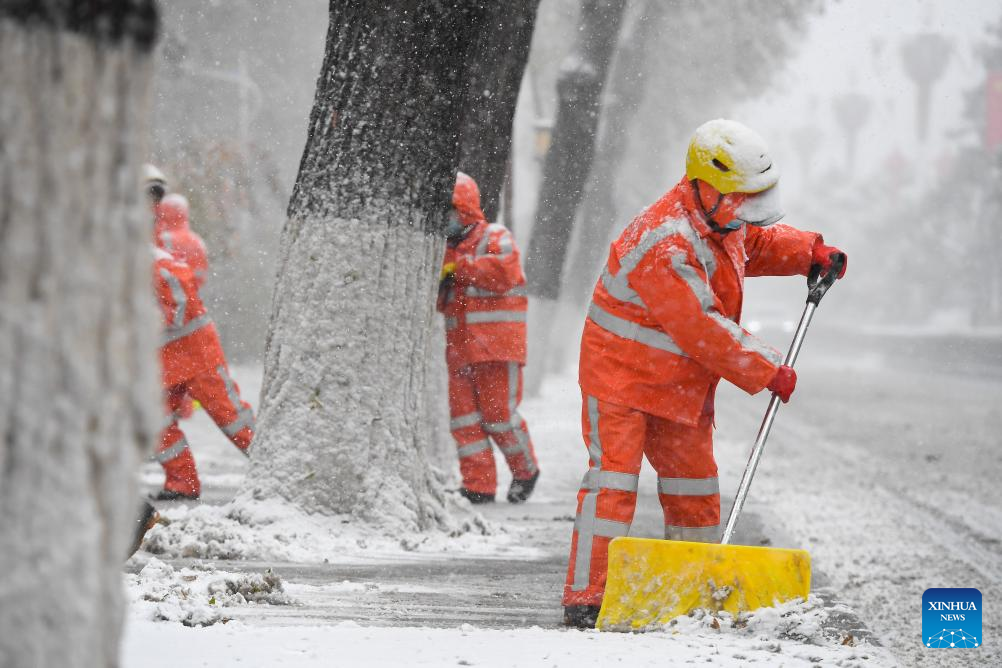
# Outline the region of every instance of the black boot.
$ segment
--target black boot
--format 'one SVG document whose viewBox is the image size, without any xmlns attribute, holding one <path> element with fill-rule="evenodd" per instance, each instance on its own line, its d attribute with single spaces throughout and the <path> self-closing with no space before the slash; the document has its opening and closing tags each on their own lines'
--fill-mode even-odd
<svg viewBox="0 0 1002 668">
<path fill-rule="evenodd" d="M 507 494 L 507 499 L 509 503 L 515 504 L 525 502 L 531 495 L 533 491 L 540 474 L 538 469 L 534 476 L 526 480 L 521 480 L 513 479 Z"/>
<path fill-rule="evenodd" d="M 459 493 L 472 504 L 480 504 L 493 503 L 496 495 L 492 494 L 481 493 L 470 490 L 466 488 L 460 488 Z"/>
<path fill-rule="evenodd" d="M 594 629 L 600 609 L 600 606 L 580 605 L 564 606 L 564 615 L 563 624 L 567 626 L 585 629 Z"/>
<path fill-rule="evenodd" d="M 199 495 L 189 495 L 178 491 L 167 489 L 161 489 L 156 495 L 151 497 L 153 500 L 162 501 L 187 500 L 195 501 L 199 499 Z"/>
<path fill-rule="evenodd" d="M 129 553 L 130 558 L 139 549 L 146 534 L 159 520 L 159 515 L 153 506 L 144 501 L 137 520 L 132 544 Z"/>
</svg>

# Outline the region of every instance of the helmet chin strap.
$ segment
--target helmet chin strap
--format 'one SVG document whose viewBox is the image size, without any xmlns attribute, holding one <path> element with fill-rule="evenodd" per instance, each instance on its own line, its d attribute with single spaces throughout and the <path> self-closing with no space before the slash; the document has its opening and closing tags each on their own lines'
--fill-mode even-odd
<svg viewBox="0 0 1002 668">
<path fill-rule="evenodd" d="M 712 208 L 708 212 L 703 203 L 698 183 L 698 179 L 692 179 L 691 183 L 695 191 L 696 199 L 703 214 L 712 230 L 722 236 L 735 231 L 741 227 L 742 221 L 737 219 L 726 225 L 720 225 L 713 217 L 718 210 L 722 202 L 724 195 L 718 192 L 718 197 Z"/>
</svg>

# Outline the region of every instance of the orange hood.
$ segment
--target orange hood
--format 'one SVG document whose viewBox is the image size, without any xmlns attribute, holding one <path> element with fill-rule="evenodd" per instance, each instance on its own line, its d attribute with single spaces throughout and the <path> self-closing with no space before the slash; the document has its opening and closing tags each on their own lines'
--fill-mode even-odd
<svg viewBox="0 0 1002 668">
<path fill-rule="evenodd" d="M 155 207 L 155 233 L 180 231 L 189 229 L 189 201 L 182 195 L 173 193 L 165 196 Z"/>
<path fill-rule="evenodd" d="M 465 227 L 486 219 L 481 209 L 479 188 L 473 178 L 462 172 L 458 172 L 452 198 L 452 203 L 460 217 L 460 221 Z"/>
</svg>

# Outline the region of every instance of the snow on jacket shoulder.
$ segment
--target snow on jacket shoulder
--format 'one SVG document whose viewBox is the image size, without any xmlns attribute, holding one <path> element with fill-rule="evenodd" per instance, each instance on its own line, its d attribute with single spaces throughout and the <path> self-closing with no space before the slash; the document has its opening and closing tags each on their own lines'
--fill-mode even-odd
<svg viewBox="0 0 1002 668">
<path fill-rule="evenodd" d="M 208 370 L 226 362 L 216 329 L 198 295 L 198 286 L 195 276 L 187 265 L 168 256 L 161 251 L 156 257 L 153 267 L 153 280 L 163 319 L 164 330 L 161 345 L 162 372 L 164 385 L 170 387 L 186 381 Z"/>
<path fill-rule="evenodd" d="M 513 361 L 524 364 L 526 353 L 526 322 L 527 300 L 525 290 L 525 278 L 521 268 L 519 251 L 509 230 L 500 224 L 489 224 L 484 220 L 477 221 L 465 238 L 447 253 L 446 262 L 456 262 L 455 282 L 443 311 L 446 319 L 447 361 L 452 368 L 488 361 Z"/>
<path fill-rule="evenodd" d="M 807 273 L 815 235 L 784 226 L 736 231 L 721 238 L 710 229 L 697 211 L 689 183 L 684 180 L 631 223 L 610 249 L 609 260 L 595 288 L 582 339 L 579 375 L 583 392 L 603 400 L 631 407 L 686 424 L 695 424 L 711 390 L 722 377 L 752 394 L 768 385 L 782 359 L 780 353 L 739 327 L 745 275 Z"/>
</svg>

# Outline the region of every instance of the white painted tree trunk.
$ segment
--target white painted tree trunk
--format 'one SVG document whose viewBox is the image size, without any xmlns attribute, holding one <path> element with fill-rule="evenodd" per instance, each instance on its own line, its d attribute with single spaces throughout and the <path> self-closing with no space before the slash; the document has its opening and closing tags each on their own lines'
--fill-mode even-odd
<svg viewBox="0 0 1002 668">
<path fill-rule="evenodd" d="M 283 235 L 266 358 L 258 426 L 247 487 L 256 499 L 277 495 L 310 512 L 349 513 L 392 531 L 449 526 L 442 491 L 428 460 L 442 460 L 443 437 L 442 416 L 447 400 L 440 362 L 429 358 L 430 349 L 441 355 L 441 328 L 432 324 L 446 217 L 455 175 L 470 68 L 479 34 L 489 29 L 485 4 L 413 0 L 403 12 L 399 4 L 347 0 L 330 3 L 330 27 L 307 140 Z M 495 129 L 505 135 L 498 144 L 508 145 L 510 126 Z M 524 48 L 505 56 L 525 59 Z"/>
<path fill-rule="evenodd" d="M 434 274 L 428 275 L 442 255 L 444 242 L 410 226 L 368 221 L 399 220 L 408 212 L 383 202 L 374 207 L 368 220 L 289 220 L 283 239 L 282 269 L 276 287 L 257 434 L 253 450 L 250 482 L 255 497 L 277 494 L 310 511 L 354 512 L 375 523 L 400 522 L 415 529 L 440 522 L 441 494 L 431 477 L 426 454 L 432 432 L 424 420 L 431 410 L 426 393 L 426 367 L 435 295 Z"/>
<path fill-rule="evenodd" d="M 158 319 L 151 293 L 149 222 L 140 209 L 139 163 L 147 131 L 149 45 L 87 33 L 87 26 L 66 30 L 46 22 L 54 15 L 71 11 L 64 5 L 29 23 L 0 11 L 0 666 L 117 666 L 118 644 L 123 616 L 122 567 L 133 532 L 138 506 L 135 476 L 138 460 L 152 449 L 160 416 L 156 353 Z M 84 3 L 96 13 L 113 11 L 113 3 Z"/>
<path fill-rule="evenodd" d="M 460 478 L 458 474 L 456 444 L 449 429 L 448 378 L 445 360 L 445 337 L 444 318 L 436 313 L 432 319 L 428 353 L 426 357 L 425 380 L 425 394 L 427 399 L 425 424 L 428 430 L 428 459 L 450 486 L 457 489 L 460 485 Z"/>
</svg>

